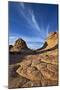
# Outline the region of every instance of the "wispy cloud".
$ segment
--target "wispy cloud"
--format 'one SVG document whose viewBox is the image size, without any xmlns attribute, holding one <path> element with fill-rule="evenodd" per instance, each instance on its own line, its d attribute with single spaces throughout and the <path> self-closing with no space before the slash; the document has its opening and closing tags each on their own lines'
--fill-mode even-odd
<svg viewBox="0 0 60 90">
<path fill-rule="evenodd" d="M 46 30 L 46 36 L 47 38 L 49 33 L 49 29 L 50 27 L 48 23 Z"/>
<path fill-rule="evenodd" d="M 9 40 L 15 40 L 19 38 L 21 38 L 25 40 L 27 42 L 39 42 L 43 43 L 43 41 L 39 39 L 41 38 L 39 37 L 32 37 L 32 39 L 29 37 L 21 35 L 10 35 L 9 38 Z"/>
<path fill-rule="evenodd" d="M 33 13 L 32 14 L 32 21 L 36 29 L 36 30 L 40 32 L 40 27 L 39 26 Z"/>
<path fill-rule="evenodd" d="M 25 5 L 24 7 L 24 3 L 20 2 L 21 7 L 24 9 Z"/>
<path fill-rule="evenodd" d="M 32 9 L 33 8 L 27 7 L 26 6 L 24 3 L 20 3 L 20 7 L 18 7 L 19 12 L 27 22 L 30 26 L 32 29 L 33 30 L 35 31 L 33 32 L 37 34 L 37 32 L 39 36 L 40 34 L 40 37 L 43 41 L 44 39 L 44 35 L 40 33 L 44 32 L 43 31 L 43 30 L 39 25 L 36 19 L 36 17 Z"/>
<path fill-rule="evenodd" d="M 33 39 L 23 36 L 21 36 L 17 35 L 19 36 L 13 35 L 11 36 L 10 34 L 9 41 L 9 45 L 12 45 L 10 44 L 14 45 L 15 41 L 19 38 L 21 37 L 22 39 L 26 41 L 28 47 L 32 49 L 36 49 L 41 47 L 44 43 L 45 42 L 40 41 L 39 37 L 35 38 L 31 38 Z"/>
<path fill-rule="evenodd" d="M 19 10 L 22 15 L 25 19 L 26 21 L 27 19 L 27 21 L 31 27 L 38 31 L 39 33 L 40 31 L 40 27 L 37 22 L 33 11 L 30 7 L 30 10 L 29 8 L 25 8 L 27 7 L 23 4 L 25 3 L 20 3 L 20 7 Z"/>
</svg>

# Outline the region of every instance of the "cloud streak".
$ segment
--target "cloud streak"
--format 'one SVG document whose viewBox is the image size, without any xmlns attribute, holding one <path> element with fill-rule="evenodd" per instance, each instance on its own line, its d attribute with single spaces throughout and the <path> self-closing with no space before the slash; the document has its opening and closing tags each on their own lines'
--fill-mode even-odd
<svg viewBox="0 0 60 90">
<path fill-rule="evenodd" d="M 32 49 L 36 49 L 41 47 L 42 45 L 43 47 L 44 42 L 40 41 L 39 37 L 35 38 L 31 38 L 33 39 L 23 36 L 16 35 L 18 36 L 14 35 L 10 36 L 12 35 L 10 35 L 9 40 L 9 45 L 14 45 L 15 41 L 19 38 L 21 37 L 22 39 L 26 41 L 28 47 Z"/>
<path fill-rule="evenodd" d="M 32 9 L 31 8 L 27 8 L 24 3 L 20 3 L 20 6 L 19 11 L 22 15 L 24 18 L 28 23 L 31 27 L 33 31 L 34 30 L 36 33 L 37 31 L 39 35 L 40 33 L 40 37 L 43 41 L 44 40 L 47 38 L 48 37 L 49 25 L 50 24 L 47 25 L 45 30 L 44 30 L 44 26 L 40 27 L 36 19 L 36 17 Z M 45 37 L 43 33 L 45 31 L 46 38 Z"/>
<path fill-rule="evenodd" d="M 40 27 L 37 22 L 34 14 L 31 8 L 30 9 L 26 8 L 27 7 L 23 4 L 25 3 L 20 3 L 20 7 L 19 10 L 22 15 L 26 21 L 27 21 L 30 26 L 39 32 L 40 32 Z"/>
<path fill-rule="evenodd" d="M 32 14 L 32 21 L 36 29 L 36 30 L 40 32 L 40 27 L 39 26 L 33 13 Z"/>
</svg>

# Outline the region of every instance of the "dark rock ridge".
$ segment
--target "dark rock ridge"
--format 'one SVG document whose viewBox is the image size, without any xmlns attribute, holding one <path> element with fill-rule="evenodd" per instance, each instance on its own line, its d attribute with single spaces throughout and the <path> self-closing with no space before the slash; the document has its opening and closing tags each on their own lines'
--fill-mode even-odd
<svg viewBox="0 0 60 90">
<path fill-rule="evenodd" d="M 9 45 L 9 49 L 10 51 L 12 47 L 13 49 L 13 45 Z"/>
</svg>

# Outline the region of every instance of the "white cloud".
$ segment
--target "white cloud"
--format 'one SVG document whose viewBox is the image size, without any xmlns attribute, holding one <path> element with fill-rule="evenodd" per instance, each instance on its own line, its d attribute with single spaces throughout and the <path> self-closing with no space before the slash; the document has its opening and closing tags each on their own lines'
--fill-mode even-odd
<svg viewBox="0 0 60 90">
<path fill-rule="evenodd" d="M 46 30 L 46 36 L 47 38 L 49 33 L 49 29 L 50 27 L 48 23 Z"/>
<path fill-rule="evenodd" d="M 32 21 L 37 31 L 40 31 L 40 27 L 39 26 L 33 13 L 32 14 Z"/>
<path fill-rule="evenodd" d="M 21 38 L 27 42 L 25 43 L 37 43 L 35 42 L 39 43 L 43 43 L 45 42 L 41 39 L 40 41 L 40 37 L 31 37 L 33 38 L 29 37 L 20 35 L 10 35 L 9 38 L 9 44 L 14 44 L 15 41 L 19 38 Z"/>
<path fill-rule="evenodd" d="M 10 36 L 9 39 L 15 39 L 17 37 L 13 36 Z"/>
<path fill-rule="evenodd" d="M 43 33 L 42 35 L 41 32 L 43 32 L 43 31 L 38 24 L 38 23 L 34 14 L 34 13 L 32 9 L 25 6 L 24 3 L 21 3 L 20 6 L 22 6 L 18 8 L 18 9 L 20 13 L 23 17 L 28 23 L 32 30 L 34 30 L 34 33 L 39 35 L 40 33 L 40 38 L 43 39 L 44 39 Z"/>
<path fill-rule="evenodd" d="M 20 15 L 21 13 L 24 18 L 33 29 L 32 30 L 36 29 L 34 30 L 40 32 L 40 28 L 37 22 L 34 14 L 31 8 L 26 8 L 24 5 L 24 3 L 20 3 L 21 8 L 18 9 L 20 13 Z"/>
<path fill-rule="evenodd" d="M 30 37 L 22 36 L 19 37 L 19 35 L 17 36 L 15 35 L 11 36 L 10 34 L 9 41 L 9 45 L 14 45 L 15 41 L 19 38 L 21 37 L 22 39 L 26 41 L 28 47 L 32 49 L 36 49 L 41 47 L 42 46 L 44 42 L 43 41 L 38 38 L 40 37 L 34 38 L 31 39 Z"/>
<path fill-rule="evenodd" d="M 20 2 L 20 6 L 24 9 L 24 3 L 22 2 Z"/>
</svg>

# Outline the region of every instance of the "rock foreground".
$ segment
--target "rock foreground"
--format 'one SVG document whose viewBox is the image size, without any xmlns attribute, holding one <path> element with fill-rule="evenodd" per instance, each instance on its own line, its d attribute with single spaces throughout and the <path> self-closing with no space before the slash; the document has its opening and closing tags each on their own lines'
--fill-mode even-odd
<svg viewBox="0 0 60 90">
<path fill-rule="evenodd" d="M 57 86 L 58 84 L 58 47 L 54 47 L 58 44 L 57 33 L 55 32 L 56 33 L 52 33 L 48 36 L 51 37 L 47 39 L 47 45 L 49 45 L 45 48 L 40 49 L 42 50 L 36 50 L 36 51 L 33 55 L 32 53 L 24 55 L 23 56 L 23 52 L 22 55 L 23 58 L 18 58 L 20 59 L 16 61 L 20 61 L 18 62 L 13 64 L 9 64 L 9 88 L 17 88 L 30 87 L 34 87 L 49 86 Z M 15 53 L 16 57 L 18 57 L 18 54 Z M 20 57 L 21 53 L 19 53 L 19 55 Z M 55 38 L 55 42 L 53 41 Z M 51 47 L 50 45 L 51 42 Z M 13 56 L 14 58 L 14 53 Z M 54 34 L 54 38 L 53 36 Z M 42 51 L 44 52 L 41 52 Z"/>
</svg>

